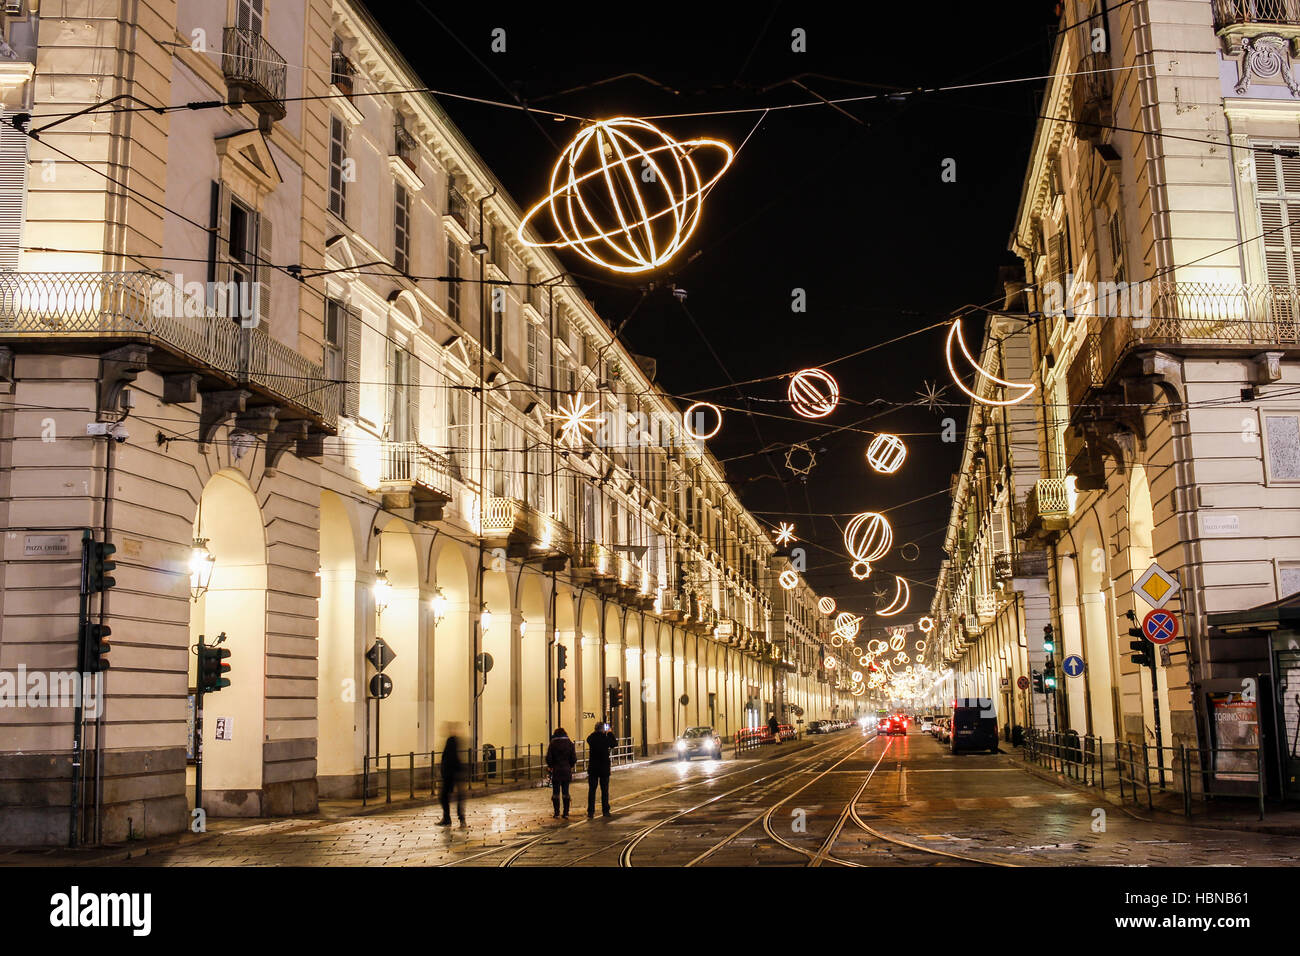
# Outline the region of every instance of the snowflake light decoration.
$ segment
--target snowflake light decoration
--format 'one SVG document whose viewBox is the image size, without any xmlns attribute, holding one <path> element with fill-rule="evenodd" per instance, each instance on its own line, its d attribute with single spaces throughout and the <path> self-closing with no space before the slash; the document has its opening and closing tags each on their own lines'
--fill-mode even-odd
<svg viewBox="0 0 1300 956">
<path fill-rule="evenodd" d="M 562 422 L 560 439 L 574 449 L 582 446 L 585 437 L 584 433 L 593 433 L 595 426 L 601 423 L 600 417 L 591 417 L 589 413 L 598 406 L 598 402 L 594 402 L 582 404 L 576 395 L 565 396 L 569 407 L 562 407 L 548 414 L 548 418 Z"/>
</svg>

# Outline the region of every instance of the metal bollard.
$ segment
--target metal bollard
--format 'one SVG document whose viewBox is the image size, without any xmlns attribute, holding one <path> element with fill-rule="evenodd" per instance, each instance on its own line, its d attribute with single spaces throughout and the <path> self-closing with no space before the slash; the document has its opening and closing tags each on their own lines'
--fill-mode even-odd
<svg viewBox="0 0 1300 956">
<path fill-rule="evenodd" d="M 391 753 L 385 755 L 385 760 L 386 766 L 385 775 L 386 803 L 391 803 L 391 794 L 392 790 L 391 783 Z"/>
<path fill-rule="evenodd" d="M 1183 776 L 1184 809 L 1186 817 L 1191 817 L 1190 771 L 1186 744 L 1180 745 Z"/>
<path fill-rule="evenodd" d="M 362 805 L 364 808 L 367 804 L 368 792 L 368 782 L 369 760 L 369 756 L 363 756 L 363 784 Z"/>
</svg>

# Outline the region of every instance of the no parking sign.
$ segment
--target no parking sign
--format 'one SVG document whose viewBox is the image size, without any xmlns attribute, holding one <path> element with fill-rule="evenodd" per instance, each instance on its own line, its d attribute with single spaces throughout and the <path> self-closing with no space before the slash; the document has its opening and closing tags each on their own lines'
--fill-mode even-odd
<svg viewBox="0 0 1300 956">
<path fill-rule="evenodd" d="M 1179 632 L 1179 624 L 1177 618 L 1170 612 L 1158 609 L 1149 612 L 1143 619 L 1142 630 L 1147 639 L 1154 644 L 1163 645 L 1172 642 L 1177 636 Z"/>
</svg>

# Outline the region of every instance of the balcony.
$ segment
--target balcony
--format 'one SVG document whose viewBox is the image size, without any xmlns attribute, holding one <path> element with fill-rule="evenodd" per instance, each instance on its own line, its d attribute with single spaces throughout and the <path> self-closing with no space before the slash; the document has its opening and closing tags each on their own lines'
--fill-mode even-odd
<svg viewBox="0 0 1300 956">
<path fill-rule="evenodd" d="M 342 383 L 330 380 L 322 368 L 267 334 L 263 325 L 250 329 L 186 296 L 168 278 L 147 272 L 93 273 L 0 273 L 0 345 L 37 351 L 58 352 L 79 349 L 103 353 L 101 397 L 149 367 L 163 377 L 165 403 L 201 402 L 199 442 L 207 442 L 221 423 L 238 414 L 240 427 L 268 434 L 268 454 L 277 457 L 292 440 L 305 440 L 311 431 L 336 433 Z"/>
<path fill-rule="evenodd" d="M 1213 0 L 1215 29 L 1222 35 L 1233 32 L 1244 32 L 1243 28 L 1256 27 L 1272 28 L 1289 25 L 1300 26 L 1300 0 Z"/>
<path fill-rule="evenodd" d="M 469 218 L 468 203 L 461 193 L 454 187 L 449 187 L 447 191 L 447 208 L 443 217 L 444 225 L 460 243 L 470 243 L 471 236 L 469 224 Z"/>
<path fill-rule="evenodd" d="M 545 570 L 562 570 L 572 550 L 571 534 L 563 523 L 549 515 L 541 513 L 522 500 L 509 497 L 492 496 L 487 498 L 485 507 L 479 523 L 479 535 L 488 540 L 505 540 L 507 553 L 510 558 L 541 560 Z"/>
<path fill-rule="evenodd" d="M 1011 555 L 1011 578 L 1046 578 L 1048 574 L 1048 555 L 1046 551 L 1038 550 L 1024 550 Z"/>
<path fill-rule="evenodd" d="M 992 623 L 996 616 L 997 610 L 996 595 L 990 594 L 976 594 L 975 599 L 975 609 L 979 624 L 983 625 Z"/>
<path fill-rule="evenodd" d="M 1101 140 L 1103 128 L 1110 125 L 1113 119 L 1112 108 L 1113 78 L 1110 52 L 1100 52 L 1087 54 L 1079 60 L 1076 74 L 1073 78 L 1072 95 L 1073 114 L 1077 122 L 1076 131 L 1078 137 L 1096 144 Z"/>
<path fill-rule="evenodd" d="M 1042 535 L 1064 530 L 1067 526 L 1070 513 L 1070 494 L 1067 478 L 1038 479 L 1028 492 L 1021 514 L 1021 525 L 1017 536 L 1023 539 L 1031 539 Z"/>
<path fill-rule="evenodd" d="M 230 103 L 235 104 L 246 102 L 260 114 L 262 131 L 268 131 L 273 122 L 283 119 L 287 113 L 285 105 L 287 68 L 284 60 L 259 32 L 227 26 L 223 32 L 222 70 L 226 78 Z"/>
<path fill-rule="evenodd" d="M 416 441 L 384 442 L 381 448 L 380 490 L 383 496 L 384 507 L 389 510 L 413 508 L 415 521 L 441 521 L 444 507 L 452 498 L 449 466 L 446 458 Z"/>
<path fill-rule="evenodd" d="M 424 183 L 418 174 L 418 141 L 403 123 L 394 123 L 394 147 L 389 159 L 389 165 L 395 177 L 399 179 L 409 191 L 418 192 L 424 188 Z"/>
</svg>

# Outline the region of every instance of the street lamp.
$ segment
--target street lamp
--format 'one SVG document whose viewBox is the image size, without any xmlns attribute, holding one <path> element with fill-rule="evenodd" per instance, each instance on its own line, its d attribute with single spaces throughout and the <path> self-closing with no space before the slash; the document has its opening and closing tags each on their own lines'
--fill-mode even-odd
<svg viewBox="0 0 1300 956">
<path fill-rule="evenodd" d="M 485 601 L 481 606 L 480 626 L 483 633 L 487 632 L 491 625 L 492 615 Z"/>
<path fill-rule="evenodd" d="M 527 624 L 526 620 L 521 619 L 519 625 L 519 633 L 521 638 L 525 638 L 527 629 Z"/>
<path fill-rule="evenodd" d="M 445 618 L 448 604 L 445 594 L 440 587 L 435 585 L 434 594 L 431 600 L 431 606 L 435 619 L 435 623 L 439 623 Z"/>
<path fill-rule="evenodd" d="M 381 615 L 389 605 L 391 597 L 391 587 L 386 570 L 377 570 L 373 588 L 376 612 Z"/>
<path fill-rule="evenodd" d="M 215 557 L 207 547 L 207 538 L 194 537 L 190 563 L 191 592 L 192 600 L 196 603 L 208 589 L 215 565 Z"/>
</svg>

